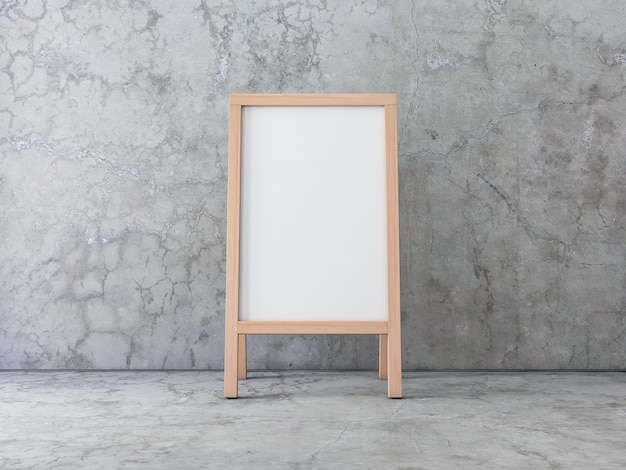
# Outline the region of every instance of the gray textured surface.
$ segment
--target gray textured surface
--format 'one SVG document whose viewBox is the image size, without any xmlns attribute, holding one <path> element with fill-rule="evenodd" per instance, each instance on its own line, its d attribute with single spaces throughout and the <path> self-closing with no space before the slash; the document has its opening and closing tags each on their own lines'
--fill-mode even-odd
<svg viewBox="0 0 626 470">
<path fill-rule="evenodd" d="M 171 373 L 126 371 L 56 372 L 0 372 L 0 465 L 4 470 L 95 469 L 316 469 L 533 469 L 624 469 L 626 462 L 623 446 L 626 439 L 626 377 L 624 373 L 566 373 L 484 374 L 427 372 L 405 374 L 405 398 L 399 400 L 386 399 L 385 384 L 372 372 L 316 372 L 256 373 L 241 384 L 242 398 L 233 401 L 222 398 L 221 373 L 192 371 Z"/>
<path fill-rule="evenodd" d="M 447 1 L 209 2 L 156 2 L 47 1 L 5 1 L 0 5 L 0 368 L 221 368 L 223 352 L 224 257 L 227 136 L 227 95 L 231 92 L 394 92 L 399 100 L 401 236 L 404 365 L 413 368 L 626 368 L 626 77 L 626 3 L 619 1 Z M 250 367 L 375 367 L 375 338 L 251 338 Z"/>
</svg>

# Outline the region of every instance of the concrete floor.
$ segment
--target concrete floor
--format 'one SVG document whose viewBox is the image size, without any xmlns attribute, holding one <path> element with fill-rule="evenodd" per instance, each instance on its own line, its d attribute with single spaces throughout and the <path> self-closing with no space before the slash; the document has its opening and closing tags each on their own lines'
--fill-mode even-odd
<svg viewBox="0 0 626 470">
<path fill-rule="evenodd" d="M 348 469 L 352 468 L 397 469 L 475 468 L 486 469 L 626 468 L 626 373 L 482 373 L 412 372 L 404 374 L 404 400 L 387 399 L 385 383 L 377 379 L 375 372 L 322 372 L 318 371 L 254 372 L 241 384 L 239 400 L 222 399 L 222 372 L 97 372 L 0 372 L 0 469 L 311 469 Z"/>
</svg>

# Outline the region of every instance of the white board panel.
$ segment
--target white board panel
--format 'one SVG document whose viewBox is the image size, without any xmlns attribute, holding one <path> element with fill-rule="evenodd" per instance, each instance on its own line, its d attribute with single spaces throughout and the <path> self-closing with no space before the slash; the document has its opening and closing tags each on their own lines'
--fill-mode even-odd
<svg viewBox="0 0 626 470">
<path fill-rule="evenodd" d="M 239 319 L 243 321 L 387 321 L 387 273 L 385 159 L 385 107 L 337 106 L 243 106 L 242 113 Z"/>
</svg>

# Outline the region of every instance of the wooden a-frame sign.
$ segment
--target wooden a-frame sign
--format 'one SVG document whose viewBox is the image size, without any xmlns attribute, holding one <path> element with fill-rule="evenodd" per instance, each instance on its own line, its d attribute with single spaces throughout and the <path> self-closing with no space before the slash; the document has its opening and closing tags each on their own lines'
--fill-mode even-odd
<svg viewBox="0 0 626 470">
<path fill-rule="evenodd" d="M 238 398 L 238 380 L 247 378 L 246 336 L 257 334 L 371 334 L 379 336 L 379 378 L 388 380 L 388 397 L 401 399 L 402 393 L 397 158 L 397 112 L 395 94 L 234 94 L 230 96 L 229 135 L 224 395 L 228 398 Z"/>
</svg>

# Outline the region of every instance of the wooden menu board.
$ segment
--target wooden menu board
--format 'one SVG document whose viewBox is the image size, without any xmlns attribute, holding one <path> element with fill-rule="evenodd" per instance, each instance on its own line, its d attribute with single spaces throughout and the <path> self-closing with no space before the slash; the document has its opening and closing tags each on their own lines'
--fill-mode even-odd
<svg viewBox="0 0 626 470">
<path fill-rule="evenodd" d="M 402 397 L 399 273 L 396 102 L 393 94 L 277 95 L 234 94 L 230 96 L 225 344 L 225 397 L 238 397 L 238 379 L 246 378 L 246 334 L 379 334 L 379 378 L 388 379 L 388 397 Z"/>
</svg>

